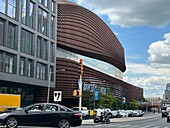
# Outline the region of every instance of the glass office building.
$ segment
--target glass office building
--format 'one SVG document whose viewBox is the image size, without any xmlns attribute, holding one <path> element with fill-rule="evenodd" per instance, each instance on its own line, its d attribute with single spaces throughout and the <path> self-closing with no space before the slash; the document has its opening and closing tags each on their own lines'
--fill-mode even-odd
<svg viewBox="0 0 170 128">
<path fill-rule="evenodd" d="M 22 100 L 22 106 L 35 102 L 39 102 L 39 97 L 45 97 L 40 100 L 45 101 L 46 97 L 49 75 L 51 75 L 51 87 L 55 87 L 55 83 L 56 55 L 56 34 L 57 28 L 56 24 L 57 16 L 57 0 L 0 0 L 0 93 L 17 94 L 21 94 Z M 49 71 L 54 72 L 49 74 Z"/>
</svg>

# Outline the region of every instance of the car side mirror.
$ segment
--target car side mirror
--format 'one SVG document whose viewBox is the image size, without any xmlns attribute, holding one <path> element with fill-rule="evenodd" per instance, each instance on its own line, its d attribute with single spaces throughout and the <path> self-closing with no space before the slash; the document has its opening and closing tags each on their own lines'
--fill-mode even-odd
<svg viewBox="0 0 170 128">
<path fill-rule="evenodd" d="M 28 108 L 27 108 L 23 111 L 26 111 L 24 112 L 28 114 Z"/>
</svg>

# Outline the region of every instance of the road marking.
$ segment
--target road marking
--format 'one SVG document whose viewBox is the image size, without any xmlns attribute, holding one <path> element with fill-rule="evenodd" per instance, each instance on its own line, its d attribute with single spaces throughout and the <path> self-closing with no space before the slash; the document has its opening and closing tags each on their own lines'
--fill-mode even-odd
<svg viewBox="0 0 170 128">
<path fill-rule="evenodd" d="M 147 128 L 153 125 L 147 125 L 143 127 L 139 127 L 142 128 Z"/>
<path fill-rule="evenodd" d="M 123 128 L 123 127 L 127 127 L 126 128 L 132 125 L 124 125 L 120 126 L 117 126 Z"/>
</svg>

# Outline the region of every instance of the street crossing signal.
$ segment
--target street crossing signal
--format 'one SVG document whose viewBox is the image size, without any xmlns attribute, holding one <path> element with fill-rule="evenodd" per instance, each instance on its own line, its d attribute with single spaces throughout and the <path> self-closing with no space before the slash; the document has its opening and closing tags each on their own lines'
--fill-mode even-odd
<svg viewBox="0 0 170 128">
<path fill-rule="evenodd" d="M 77 97 L 81 97 L 82 95 L 82 91 L 78 90 L 74 90 L 73 92 L 73 96 Z"/>
<path fill-rule="evenodd" d="M 84 60 L 80 59 L 79 66 L 79 75 L 83 75 L 83 61 Z"/>
</svg>

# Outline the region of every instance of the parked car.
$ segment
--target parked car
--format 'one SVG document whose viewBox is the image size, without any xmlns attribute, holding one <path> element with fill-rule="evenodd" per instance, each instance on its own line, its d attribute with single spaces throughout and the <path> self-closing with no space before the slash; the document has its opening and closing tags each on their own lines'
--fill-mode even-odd
<svg viewBox="0 0 170 128">
<path fill-rule="evenodd" d="M 83 119 L 87 119 L 90 118 L 90 111 L 86 108 L 88 107 L 81 107 L 81 111 L 80 112 L 82 113 L 82 117 Z M 72 110 L 77 111 L 79 111 L 79 107 L 73 107 Z"/>
<path fill-rule="evenodd" d="M 122 117 L 128 117 L 128 113 L 124 110 L 118 110 L 118 112 L 121 116 Z"/>
<path fill-rule="evenodd" d="M 133 110 L 133 116 L 136 117 L 140 117 L 141 115 L 139 111 L 137 110 Z"/>
<path fill-rule="evenodd" d="M 33 104 L 25 107 L 21 109 L 13 110 L 9 111 L 5 111 L 1 113 L 0 114 L 0 125 L 6 126 L 8 128 L 17 128 L 17 126 L 54 126 L 60 128 L 68 128 L 71 126 L 80 126 L 82 123 L 82 118 L 80 113 L 78 112 L 76 112 L 71 109 L 61 105 L 52 103 L 36 103 L 38 104 Z"/>
<path fill-rule="evenodd" d="M 127 114 L 128 112 L 128 117 L 133 117 L 133 110 L 126 110 Z"/>
</svg>

